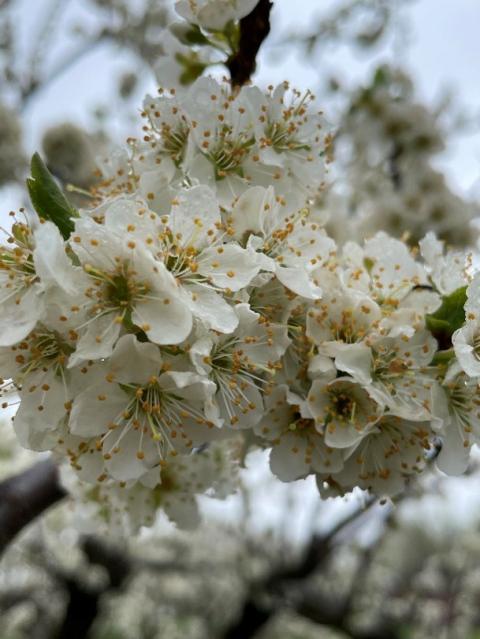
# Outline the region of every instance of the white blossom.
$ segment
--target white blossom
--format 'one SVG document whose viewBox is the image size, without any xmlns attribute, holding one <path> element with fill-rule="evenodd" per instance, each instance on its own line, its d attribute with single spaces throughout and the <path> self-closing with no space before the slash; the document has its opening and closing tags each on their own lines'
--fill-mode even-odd
<svg viewBox="0 0 480 639">
<path fill-rule="evenodd" d="M 98 370 L 93 371 L 87 387 L 76 396 L 73 402 L 69 424 L 71 433 L 83 438 L 96 438 L 97 446 L 102 452 L 106 472 L 117 480 L 138 479 L 170 457 L 191 451 L 195 444 L 200 445 L 212 437 L 209 431 L 215 429 L 215 425 L 208 416 L 205 409 L 215 391 L 215 383 L 192 372 L 184 371 L 162 370 L 162 357 L 157 346 L 150 343 L 141 343 L 132 335 L 125 335 L 118 341 L 108 362 L 99 364 Z"/>
</svg>

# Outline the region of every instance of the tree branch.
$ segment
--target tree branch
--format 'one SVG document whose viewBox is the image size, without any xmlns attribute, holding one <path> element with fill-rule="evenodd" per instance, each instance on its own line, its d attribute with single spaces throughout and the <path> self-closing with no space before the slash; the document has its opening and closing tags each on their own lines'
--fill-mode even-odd
<svg viewBox="0 0 480 639">
<path fill-rule="evenodd" d="M 38 463 L 24 472 L 0 482 L 0 554 L 21 529 L 52 505 L 63 498 L 66 494 L 58 481 L 58 473 L 57 468 L 51 460 L 47 460 Z"/>
<path fill-rule="evenodd" d="M 283 564 L 273 569 L 260 584 L 253 586 L 238 617 L 224 633 L 221 639 L 249 639 L 254 637 L 278 611 L 278 600 L 284 600 L 289 583 L 294 582 L 298 584 L 306 580 L 321 568 L 330 556 L 339 535 L 351 525 L 358 521 L 377 501 L 371 496 L 366 504 L 355 509 L 333 526 L 331 530 L 321 535 L 314 535 L 301 557 L 291 563 Z M 323 623 L 339 628 L 339 609 L 330 610 L 332 603 L 318 610 L 316 614 L 322 616 Z M 298 613 L 316 621 L 310 608 L 306 602 L 299 602 L 294 608 Z"/>
<path fill-rule="evenodd" d="M 230 57 L 226 64 L 231 76 L 232 86 L 239 87 L 247 83 L 255 71 L 256 65 L 256 57 L 263 42 L 270 32 L 270 13 L 273 3 L 269 0 L 260 0 L 252 12 L 240 20 L 240 33 L 239 48 L 237 52 Z"/>
</svg>

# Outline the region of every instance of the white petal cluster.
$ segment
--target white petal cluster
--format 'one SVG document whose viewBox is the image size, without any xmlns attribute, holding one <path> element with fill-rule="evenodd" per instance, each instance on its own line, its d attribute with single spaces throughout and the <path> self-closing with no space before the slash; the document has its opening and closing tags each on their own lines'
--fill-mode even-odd
<svg viewBox="0 0 480 639">
<path fill-rule="evenodd" d="M 198 516 L 194 495 L 210 490 L 222 495 L 228 493 L 236 474 L 232 440 L 240 457 L 253 445 L 271 449 L 271 471 L 285 482 L 315 474 L 320 490 L 342 494 L 358 486 L 381 495 L 396 495 L 408 478 L 422 472 L 428 455 L 443 441 L 439 464 L 447 473 L 464 471 L 470 448 L 480 437 L 478 380 L 480 376 L 479 281 L 466 254 L 448 253 L 432 234 L 426 237 L 417 253 L 381 231 L 361 244 L 349 242 L 339 249 L 323 229 L 313 207 L 314 194 L 321 188 L 326 132 L 309 96 L 288 91 L 286 84 L 264 92 L 249 86 L 234 94 L 211 79 L 201 79 L 179 97 L 170 91 L 145 100 L 145 140 L 130 143 L 130 150 L 113 154 L 103 166 L 103 182 L 95 192 L 95 207 L 81 211 L 72 233 L 65 241 L 52 222 L 15 223 L 0 256 L 0 368 L 4 393 L 20 397 L 14 427 L 21 444 L 34 450 L 50 450 L 69 463 L 71 490 L 91 503 L 91 516 L 117 527 L 126 517 L 131 530 L 154 521 L 158 507 L 183 526 L 194 526 Z M 447 348 L 434 337 L 430 319 L 448 295 L 467 288 L 466 321 Z"/>
<path fill-rule="evenodd" d="M 337 145 L 337 157 L 341 167 L 335 192 L 330 195 L 327 207 L 338 208 L 337 198 L 343 200 L 342 206 L 348 210 L 350 238 L 354 234 L 362 238 L 382 229 L 397 237 L 408 235 L 411 243 L 416 243 L 430 230 L 452 245 L 461 246 L 471 245 L 477 233 L 471 226 L 471 221 L 479 215 L 478 204 L 452 191 L 444 175 L 435 168 L 435 157 L 444 147 L 444 132 L 439 121 L 439 115 L 416 102 L 411 81 L 402 71 L 383 65 L 378 69 L 372 82 L 354 93 L 340 124 Z M 340 227 L 338 237 L 345 236 L 345 230 Z"/>
<path fill-rule="evenodd" d="M 177 457 L 153 479 L 153 472 L 150 478 L 135 482 L 117 482 L 110 480 L 95 485 L 79 481 L 78 476 L 69 468 L 65 467 L 61 470 L 63 483 L 74 497 L 71 506 L 76 527 L 85 532 L 105 533 L 122 535 L 135 533 L 141 526 L 153 526 L 160 508 L 164 511 L 168 518 L 180 528 L 186 530 L 191 530 L 197 527 L 200 522 L 200 514 L 196 496 L 205 493 L 218 499 L 223 499 L 236 489 L 238 469 L 237 456 L 238 441 L 232 439 L 226 445 L 216 441 L 203 452 L 186 457 Z"/>
<path fill-rule="evenodd" d="M 144 142 L 136 151 L 134 160 L 139 176 L 139 189 L 154 210 L 162 213 L 169 210 L 169 204 L 179 185 L 186 182 L 207 184 L 215 193 L 220 205 L 227 207 L 251 186 L 275 186 L 275 196 L 299 208 L 321 188 L 325 165 L 325 156 L 330 140 L 323 115 L 313 108 L 314 96 L 308 91 L 303 93 L 290 89 L 287 82 L 269 88 L 266 93 L 254 86 L 243 87 L 239 92 L 233 94 L 228 84 L 220 84 L 210 78 L 200 78 L 188 89 L 181 92 L 161 89 L 158 97 L 146 96 L 143 114 L 147 121 Z"/>
</svg>

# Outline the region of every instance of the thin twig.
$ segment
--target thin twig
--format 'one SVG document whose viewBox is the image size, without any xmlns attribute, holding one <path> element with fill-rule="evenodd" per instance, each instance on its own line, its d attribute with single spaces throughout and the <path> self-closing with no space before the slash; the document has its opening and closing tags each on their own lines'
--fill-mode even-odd
<svg viewBox="0 0 480 639">
<path fill-rule="evenodd" d="M 274 600 L 284 595 L 288 582 L 305 580 L 318 571 L 330 555 L 336 544 L 337 536 L 359 519 L 378 501 L 372 496 L 367 502 L 355 509 L 337 523 L 326 534 L 313 536 L 307 548 L 301 557 L 296 561 L 281 565 L 273 569 L 260 584 L 253 585 L 250 593 L 246 600 L 239 616 L 225 632 L 222 639 L 248 639 L 253 638 L 278 610 Z M 338 629 L 338 614 L 333 615 L 322 609 L 317 613 L 323 615 L 325 624 L 327 618 L 336 620 Z M 305 602 L 300 602 L 299 607 L 303 606 Z"/>
</svg>

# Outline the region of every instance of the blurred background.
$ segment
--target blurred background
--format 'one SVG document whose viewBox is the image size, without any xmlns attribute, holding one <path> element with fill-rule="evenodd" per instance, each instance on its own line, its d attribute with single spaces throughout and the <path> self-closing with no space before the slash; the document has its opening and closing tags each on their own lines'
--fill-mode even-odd
<svg viewBox="0 0 480 639">
<path fill-rule="evenodd" d="M 179 533 L 164 517 L 135 539 L 123 540 L 78 531 L 71 505 L 66 501 L 33 524 L 4 554 L 0 564 L 0 639 L 137 639 L 334 639 L 475 639 L 480 637 L 480 497 L 476 459 L 464 478 L 446 478 L 433 469 L 394 504 L 373 502 L 359 491 L 344 499 L 321 500 L 311 478 L 288 486 L 270 477 L 267 454 L 258 452 L 246 458 L 239 493 L 222 502 L 201 498 L 205 524 L 195 533 Z M 414 243 L 431 229 L 452 246 L 477 250 L 480 191 L 480 110 L 479 45 L 480 4 L 474 0 L 274 0 L 272 30 L 259 55 L 255 81 L 263 86 L 287 80 L 295 87 L 314 91 L 335 136 L 335 157 L 319 207 L 324 210 L 327 227 L 337 240 L 360 239 L 381 228 Z M 9 212 L 27 204 L 24 184 L 30 155 L 38 149 L 70 197 L 80 207 L 93 180 L 97 159 L 130 136 L 141 135 L 140 114 L 143 96 L 163 81 L 157 65 L 165 55 L 165 28 L 175 18 L 170 0 L 0 0 L 0 221 L 7 227 Z M 7 420 L 0 423 L 0 480 L 24 469 L 39 458 L 18 448 Z M 211 71 L 221 77 L 226 70 L 219 64 Z"/>
</svg>

